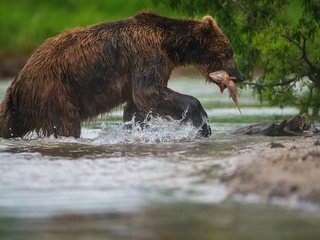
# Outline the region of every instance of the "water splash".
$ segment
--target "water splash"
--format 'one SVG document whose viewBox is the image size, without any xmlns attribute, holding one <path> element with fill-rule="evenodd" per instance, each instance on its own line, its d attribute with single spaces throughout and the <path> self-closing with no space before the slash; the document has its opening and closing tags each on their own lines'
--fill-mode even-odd
<svg viewBox="0 0 320 240">
<path fill-rule="evenodd" d="M 142 126 L 139 124 L 132 121 L 121 124 L 110 124 L 102 123 L 101 130 L 94 142 L 97 143 L 117 144 L 120 143 L 149 143 L 151 144 L 163 142 L 182 142 L 195 140 L 198 136 L 199 128 L 196 128 L 189 123 L 183 124 L 179 121 L 175 120 L 169 121 L 164 119 L 156 118 Z"/>
<path fill-rule="evenodd" d="M 84 127 L 81 130 L 81 137 L 77 139 L 73 137 L 66 137 L 60 136 L 57 138 L 53 135 L 46 137 L 39 137 L 36 132 L 31 132 L 22 138 L 16 138 L 11 141 L 39 141 L 47 143 L 78 143 L 99 145 L 110 144 L 132 143 L 135 144 L 144 143 L 151 144 L 169 142 L 188 142 L 199 138 L 199 128 L 194 127 L 191 123 L 181 123 L 181 120 L 168 120 L 160 118 L 152 118 L 152 121 L 147 121 L 142 124 L 137 123 L 133 120 L 125 123 L 112 123 L 104 122 L 99 129 L 88 128 Z"/>
</svg>

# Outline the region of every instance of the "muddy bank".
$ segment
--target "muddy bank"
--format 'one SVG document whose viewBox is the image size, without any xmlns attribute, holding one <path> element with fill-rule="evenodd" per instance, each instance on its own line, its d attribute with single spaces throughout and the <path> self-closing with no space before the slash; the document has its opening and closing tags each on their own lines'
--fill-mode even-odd
<svg viewBox="0 0 320 240">
<path fill-rule="evenodd" d="M 227 168 L 221 175 L 221 181 L 227 185 L 231 197 L 240 194 L 241 197 L 257 196 L 263 201 L 268 202 L 275 198 L 283 198 L 288 199 L 292 197 L 297 200 L 312 203 L 320 207 L 320 136 L 309 137 L 311 138 L 296 137 L 292 137 L 292 140 L 278 141 L 253 146 L 250 148 L 242 151 L 239 155 L 227 160 Z M 228 168 L 229 164 L 233 168 Z"/>
</svg>

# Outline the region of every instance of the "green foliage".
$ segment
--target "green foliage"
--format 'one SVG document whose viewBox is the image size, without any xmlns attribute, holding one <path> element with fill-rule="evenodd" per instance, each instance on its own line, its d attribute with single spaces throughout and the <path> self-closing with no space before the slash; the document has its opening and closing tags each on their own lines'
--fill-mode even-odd
<svg viewBox="0 0 320 240">
<path fill-rule="evenodd" d="M 219 25 L 231 41 L 237 55 L 238 66 L 252 82 L 247 83 L 254 87 L 255 92 L 262 100 L 266 100 L 272 105 L 277 105 L 282 107 L 290 105 L 300 107 L 301 111 L 313 110 L 313 117 L 318 116 L 320 101 L 320 0 L 295 0 L 291 1 L 285 0 L 249 0 L 245 1 L 239 0 L 228 1 L 222 0 L 161 0 L 154 4 L 164 4 L 184 12 L 191 16 L 199 17 L 208 14 L 216 18 Z M 255 76 L 254 72 L 257 68 L 262 70 L 261 74 Z"/>
<path fill-rule="evenodd" d="M 174 14 L 173 11 L 169 11 L 161 7 L 154 8 L 149 0 L 10 0 L 0 0 L 0 20 L 1 24 L 0 39 L 0 57 L 10 54 L 32 53 L 45 39 L 69 28 L 88 25 L 106 21 L 114 20 L 132 16 L 140 11 L 152 9 L 161 14 Z"/>
<path fill-rule="evenodd" d="M 234 0 L 230 1 L 220 0 L 70 0 L 18 0 L 12 1 L 0 0 L 0 20 L 1 24 L 0 39 L 0 57 L 10 54 L 21 53 L 32 53 L 45 39 L 71 27 L 83 26 L 105 21 L 118 19 L 131 16 L 139 11 L 151 9 L 156 12 L 168 16 L 177 16 L 188 15 L 199 18 L 207 14 L 216 18 L 220 26 L 229 38 L 234 47 L 239 68 L 246 74 L 247 78 L 253 80 L 254 92 L 263 100 L 267 100 L 271 105 L 286 106 L 291 105 L 300 107 L 301 111 L 313 110 L 313 116 L 318 116 L 320 101 L 320 25 L 320 0 L 245 0 Z M 262 69 L 262 73 L 258 75 L 253 72 L 257 69 Z M 176 11 L 168 11 L 169 6 Z M 157 4 L 152 5 L 152 1 Z"/>
</svg>

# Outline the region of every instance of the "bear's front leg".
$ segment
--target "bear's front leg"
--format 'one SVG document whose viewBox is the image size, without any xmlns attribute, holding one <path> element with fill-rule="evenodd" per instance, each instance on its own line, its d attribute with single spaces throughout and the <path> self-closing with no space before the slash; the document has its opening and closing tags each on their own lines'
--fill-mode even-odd
<svg viewBox="0 0 320 240">
<path fill-rule="evenodd" d="M 139 122 L 140 123 L 145 121 L 147 116 L 147 114 L 143 111 L 137 108 L 135 104 L 132 102 L 128 102 L 124 107 L 123 117 L 123 121 L 126 122 L 134 120 L 135 122 Z"/>
<path fill-rule="evenodd" d="M 150 118 L 147 114 L 147 113 L 138 108 L 137 107 L 132 101 L 128 101 L 124 107 L 123 118 L 124 123 L 125 121 L 125 128 L 130 129 L 132 129 L 132 122 L 137 123 L 143 128 L 146 122 L 150 120 Z"/>
<path fill-rule="evenodd" d="M 199 131 L 199 134 L 204 137 L 206 137 L 210 136 L 212 132 L 208 122 L 208 116 L 198 99 L 195 98 L 191 96 L 180 94 L 176 94 L 176 97 L 175 95 L 176 100 L 175 100 L 179 105 L 183 111 L 182 121 L 185 122 L 191 121 L 195 127 L 201 127 Z"/>
<path fill-rule="evenodd" d="M 163 117 L 170 117 L 176 120 L 182 120 L 182 122 L 191 122 L 195 127 L 200 128 L 199 133 L 202 137 L 207 137 L 211 135 L 211 129 L 208 123 L 208 117 L 201 104 L 197 99 L 191 96 L 178 93 L 166 87 L 162 86 L 148 86 L 150 87 L 135 88 L 133 97 L 134 103 L 138 108 L 146 112 L 152 111 L 153 114 L 157 114 Z"/>
</svg>

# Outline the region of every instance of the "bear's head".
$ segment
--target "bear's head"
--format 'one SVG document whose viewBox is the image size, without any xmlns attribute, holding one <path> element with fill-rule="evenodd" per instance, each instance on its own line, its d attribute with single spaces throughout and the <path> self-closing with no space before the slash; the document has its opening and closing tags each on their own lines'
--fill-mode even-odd
<svg viewBox="0 0 320 240">
<path fill-rule="evenodd" d="M 195 64 L 200 73 L 206 77 L 210 82 L 209 73 L 220 70 L 223 70 L 228 73 L 235 82 L 239 82 L 244 81 L 244 77 L 239 70 L 236 65 L 234 59 L 234 52 L 231 43 L 222 31 L 218 26 L 216 22 L 213 18 L 209 16 L 204 16 L 199 23 L 197 27 L 195 36 L 197 37 L 201 47 L 201 52 L 199 60 L 199 63 Z"/>
</svg>

